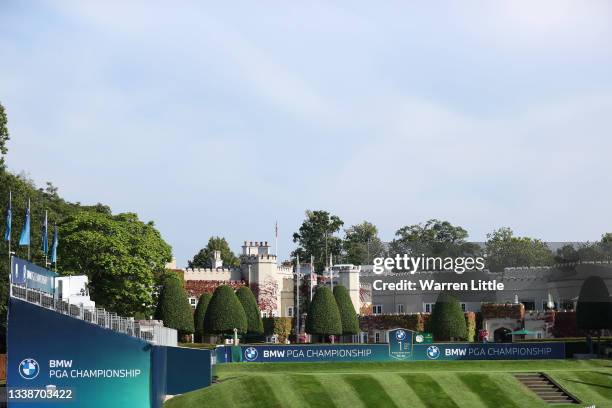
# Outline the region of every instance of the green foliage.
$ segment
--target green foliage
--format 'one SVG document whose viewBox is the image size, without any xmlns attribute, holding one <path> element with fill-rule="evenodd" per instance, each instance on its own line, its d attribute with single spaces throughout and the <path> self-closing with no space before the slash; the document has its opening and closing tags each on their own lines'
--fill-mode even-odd
<svg viewBox="0 0 612 408">
<path fill-rule="evenodd" d="M 486 249 L 487 255 L 487 266 L 492 271 L 502 271 L 506 267 L 531 266 L 544 266 L 553 264 L 555 260 L 552 253 L 546 244 L 540 240 L 527 237 L 514 237 L 512 229 L 503 227 L 497 230 L 492 233 L 487 235 Z"/>
<path fill-rule="evenodd" d="M 434 307 L 433 311 L 429 320 L 427 330 L 433 333 L 435 341 L 466 340 L 468 336 L 465 317 L 459 303 L 455 297 L 447 293 L 440 293 Z"/>
<path fill-rule="evenodd" d="M 239 260 L 231 250 L 228 243 L 225 238 L 219 237 L 211 237 L 208 242 L 206 247 L 202 249 L 194 256 L 192 260 L 188 261 L 188 268 L 212 268 L 212 260 L 214 251 L 216 250 L 220 251 L 221 258 L 225 267 L 239 266 Z"/>
<path fill-rule="evenodd" d="M 315 293 L 312 301 L 310 305 L 306 321 L 306 332 L 310 334 L 321 335 L 342 335 L 342 325 L 340 313 L 338 306 L 330 288 L 323 286 L 318 286 Z"/>
<path fill-rule="evenodd" d="M 466 312 L 464 314 L 466 325 L 467 336 L 467 340 L 470 342 L 474 342 L 476 340 L 477 328 L 476 314 L 473 312 Z"/>
<path fill-rule="evenodd" d="M 312 255 L 314 257 L 315 271 L 319 273 L 324 269 L 328 262 L 330 254 L 337 258 L 341 254 L 342 244 L 342 240 L 334 235 L 344 223 L 340 218 L 334 215 L 330 215 L 327 211 L 316 211 L 306 210 L 306 218 L 300 227 L 299 232 L 293 233 L 293 242 L 298 243 L 299 247 L 292 253 L 292 257 L 299 256 L 302 261 L 309 261 Z"/>
<path fill-rule="evenodd" d="M 247 320 L 247 332 L 250 334 L 263 334 L 264 330 L 260 310 L 257 304 L 257 301 L 253 293 L 249 287 L 243 286 L 236 291 L 236 295 L 242 306 L 245 312 Z"/>
<path fill-rule="evenodd" d="M 386 330 L 400 327 L 419 332 L 424 332 L 425 330 L 426 322 L 429 316 L 428 314 L 418 313 L 413 314 L 394 314 L 368 315 L 359 317 L 361 331 L 368 332 L 376 330 Z"/>
<path fill-rule="evenodd" d="M 132 213 L 110 215 L 105 212 L 81 211 L 70 216 L 60 225 L 59 234 L 61 240 L 58 251 L 63 271 L 68 274 L 85 274 L 89 276 L 90 289 L 92 297 L 98 304 L 121 315 L 131 315 L 149 310 L 153 302 L 152 296 L 155 280 L 155 273 L 160 274 L 164 271 L 165 265 L 171 258 L 171 248 L 164 241 L 151 222 L 146 224 L 138 220 L 137 215 Z"/>
<path fill-rule="evenodd" d="M 420 255 L 445 257 L 474 256 L 480 253 L 480 249 L 477 245 L 467 242 L 468 232 L 461 227 L 454 226 L 447 221 L 441 221 L 436 219 L 432 219 L 422 224 L 417 224 L 402 227 L 396 231 L 396 237 L 392 242 L 390 246 L 391 252 L 395 254 L 406 254 L 416 256 Z"/>
<path fill-rule="evenodd" d="M 192 309 L 189 303 L 183 286 L 180 280 L 176 274 L 170 272 L 165 275 L 163 279 L 163 284 L 159 298 L 157 308 L 155 314 L 155 318 L 163 321 L 165 326 L 175 329 L 182 335 L 194 332 L 194 323 Z"/>
<path fill-rule="evenodd" d="M 8 121 L 7 116 L 5 112 L 5 109 L 0 102 L 0 167 L 4 168 L 4 156 L 8 151 L 6 144 L 9 139 L 10 139 L 7 125 Z"/>
<path fill-rule="evenodd" d="M 248 326 L 245 311 L 233 290 L 230 286 L 224 285 L 220 285 L 215 290 L 205 313 L 204 326 L 205 333 L 210 334 L 232 334 L 235 327 L 239 333 L 246 333 Z"/>
<path fill-rule="evenodd" d="M 197 304 L 193 318 L 194 318 L 194 342 L 201 343 L 205 333 L 204 328 L 204 324 L 205 314 L 209 303 L 212 297 L 211 293 L 203 293 L 200 297 Z"/>
<path fill-rule="evenodd" d="M 333 294 L 337 304 L 341 319 L 342 329 L 342 335 L 353 335 L 359 333 L 359 320 L 347 289 L 343 286 L 338 285 L 334 287 Z"/>
<path fill-rule="evenodd" d="M 292 329 L 292 318 L 288 317 L 267 317 L 263 318 L 263 322 L 264 332 L 266 336 L 276 335 L 280 343 L 284 343 L 290 334 Z"/>
<path fill-rule="evenodd" d="M 576 318 L 578 329 L 589 330 L 612 329 L 612 301 L 604 280 L 597 276 L 591 276 L 585 280 L 581 288 L 576 309 Z"/>
<path fill-rule="evenodd" d="M 373 263 L 373 258 L 384 255 L 384 247 L 382 242 L 378 236 L 378 232 L 375 225 L 364 220 L 361 224 L 354 225 L 344 231 L 346 235 L 343 243 L 343 247 L 345 252 L 345 262 L 357 265 L 365 264 L 369 265 Z"/>
</svg>

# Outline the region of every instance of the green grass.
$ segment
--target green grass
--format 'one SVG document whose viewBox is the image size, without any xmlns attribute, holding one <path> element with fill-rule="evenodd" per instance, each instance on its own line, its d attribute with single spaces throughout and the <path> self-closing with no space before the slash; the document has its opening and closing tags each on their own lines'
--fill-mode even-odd
<svg viewBox="0 0 612 408">
<path fill-rule="evenodd" d="M 172 398 L 165 404 L 164 408 L 210 407 L 295 407 L 300 408 L 347 407 L 351 408 L 376 407 L 456 408 L 496 408 L 549 407 L 513 377 L 514 372 L 545 372 L 583 402 L 579 405 L 554 405 L 554 407 L 583 407 L 594 403 L 599 408 L 612 408 L 612 360 L 550 360 L 546 361 L 437 361 L 382 363 L 242 363 L 217 365 L 216 370 L 220 382 L 210 387 Z"/>
</svg>

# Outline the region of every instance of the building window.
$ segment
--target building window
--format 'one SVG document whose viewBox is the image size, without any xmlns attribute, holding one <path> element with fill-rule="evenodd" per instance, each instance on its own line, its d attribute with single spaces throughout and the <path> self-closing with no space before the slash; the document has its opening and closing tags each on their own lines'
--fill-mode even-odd
<svg viewBox="0 0 612 408">
<path fill-rule="evenodd" d="M 424 312 L 427 313 L 433 313 L 434 303 L 425 303 L 424 306 Z"/>
<path fill-rule="evenodd" d="M 287 316 L 290 317 L 294 317 L 294 308 L 292 306 L 288 306 L 290 307 L 287 307 Z"/>
<path fill-rule="evenodd" d="M 535 310 L 535 302 L 533 301 L 519 301 L 524 305 L 525 309 L 525 310 L 530 311 Z"/>
<path fill-rule="evenodd" d="M 538 332 L 536 333 L 537 339 L 541 339 L 543 338 L 542 333 L 543 332 Z"/>
<path fill-rule="evenodd" d="M 197 299 L 195 298 L 190 297 L 189 300 L 189 304 L 190 302 L 191 307 L 195 309 L 197 305 Z"/>
<path fill-rule="evenodd" d="M 379 343 L 380 341 L 380 332 L 375 332 L 375 343 Z"/>
<path fill-rule="evenodd" d="M 561 305 L 562 309 L 567 310 L 574 310 L 574 302 L 571 300 L 563 300 L 561 303 Z"/>
<path fill-rule="evenodd" d="M 268 315 L 267 311 L 262 311 L 261 313 L 263 318 L 267 318 L 268 316 Z"/>
<path fill-rule="evenodd" d="M 377 305 L 373 305 L 373 314 L 377 315 L 378 314 L 382 314 L 382 305 L 378 304 Z"/>
<path fill-rule="evenodd" d="M 399 314 L 403 314 L 404 312 L 404 304 L 397 304 L 396 307 L 396 312 Z"/>
<path fill-rule="evenodd" d="M 461 309 L 464 313 L 467 310 L 466 305 L 466 303 L 460 303 Z"/>
</svg>

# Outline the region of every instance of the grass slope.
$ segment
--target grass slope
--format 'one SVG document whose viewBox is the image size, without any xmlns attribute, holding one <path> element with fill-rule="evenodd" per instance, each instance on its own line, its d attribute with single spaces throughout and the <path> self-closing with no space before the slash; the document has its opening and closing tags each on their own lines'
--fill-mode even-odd
<svg viewBox="0 0 612 408">
<path fill-rule="evenodd" d="M 245 363 L 218 365 L 216 371 L 221 383 L 173 398 L 163 406 L 167 408 L 215 407 L 302 407 L 306 408 L 341 407 L 359 408 L 364 407 L 477 408 L 492 407 L 498 408 L 549 407 L 513 377 L 513 373 L 535 371 L 547 373 L 581 400 L 582 405 L 555 405 L 555 407 L 573 407 L 594 404 L 599 408 L 612 407 L 612 360 L 551 360 L 547 361 L 508 361 L 486 362 L 481 361 L 384 363 Z"/>
</svg>

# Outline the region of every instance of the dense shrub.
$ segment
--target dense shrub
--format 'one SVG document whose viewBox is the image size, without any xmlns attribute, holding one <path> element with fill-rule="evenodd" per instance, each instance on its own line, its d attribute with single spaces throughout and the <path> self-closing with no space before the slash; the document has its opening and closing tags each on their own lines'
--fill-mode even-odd
<svg viewBox="0 0 612 408">
<path fill-rule="evenodd" d="M 428 327 L 428 331 L 432 332 L 436 341 L 461 340 L 466 340 L 468 336 L 466 325 L 466 319 L 459 303 L 455 297 L 447 293 L 441 293 L 438 297 L 429 321 Z"/>
<path fill-rule="evenodd" d="M 171 328 L 176 329 L 181 337 L 194 332 L 194 327 L 193 312 L 182 284 L 178 276 L 173 273 L 169 273 L 164 276 L 162 287 L 155 314 L 155 318 L 163 321 L 164 325 Z"/>
<path fill-rule="evenodd" d="M 194 315 L 194 329 L 195 327 L 194 336 L 194 341 L 201 344 L 204 334 L 204 320 L 206 311 L 209 303 L 212 297 L 212 295 L 208 293 L 203 293 L 200 297 L 197 304 Z"/>
<path fill-rule="evenodd" d="M 338 285 L 334 287 L 333 293 L 340 313 L 342 328 L 342 335 L 353 335 L 359 333 L 359 322 L 358 317 L 347 289 L 343 286 Z"/>
<path fill-rule="evenodd" d="M 336 301 L 330 289 L 325 286 L 318 286 L 315 293 L 312 301 L 310 305 L 306 321 L 306 332 L 312 335 L 319 335 L 323 336 L 332 335 L 342 335 L 342 326 L 340 314 Z"/>
<path fill-rule="evenodd" d="M 248 327 L 245 311 L 232 288 L 226 285 L 221 285 L 216 288 L 210 301 L 205 314 L 204 325 L 205 334 L 233 334 L 234 328 L 238 329 L 238 333 L 245 333 Z"/>
<path fill-rule="evenodd" d="M 292 329 L 292 318 L 288 317 L 267 317 L 262 319 L 263 321 L 264 332 L 266 336 L 276 335 L 280 343 L 281 341 L 283 344 L 290 334 Z"/>
<path fill-rule="evenodd" d="M 247 332 L 250 334 L 262 335 L 264 331 L 263 325 L 261 317 L 261 313 L 254 295 L 250 288 L 243 286 L 236 291 L 236 295 L 241 304 L 244 309 L 247 320 Z"/>
<path fill-rule="evenodd" d="M 612 305 L 609 293 L 605 283 L 602 278 L 595 276 L 591 276 L 585 280 L 580 291 L 576 309 L 576 320 L 578 329 L 587 330 L 598 330 L 612 328 Z"/>
</svg>

